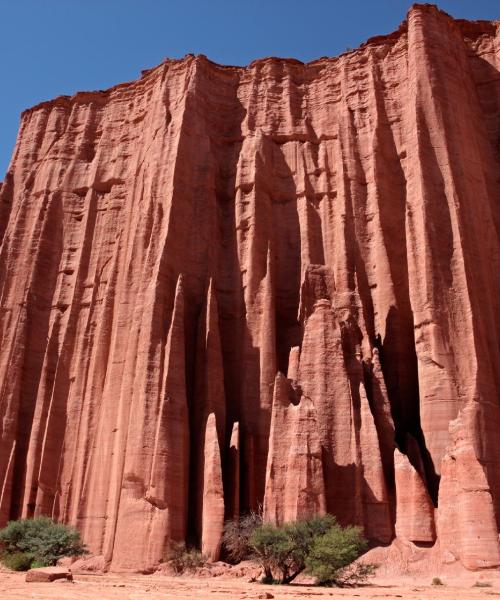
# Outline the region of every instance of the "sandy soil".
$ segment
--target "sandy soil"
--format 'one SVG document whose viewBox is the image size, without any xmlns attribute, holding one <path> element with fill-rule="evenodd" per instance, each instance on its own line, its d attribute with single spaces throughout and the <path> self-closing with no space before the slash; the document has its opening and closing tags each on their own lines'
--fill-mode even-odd
<svg viewBox="0 0 500 600">
<path fill-rule="evenodd" d="M 280 587 L 249 583 L 238 579 L 171 577 L 154 575 L 150 576 L 138 575 L 75 575 L 75 582 L 33 583 L 26 583 L 24 574 L 2 572 L 0 576 L 0 599 L 5 600 L 16 599 L 77 600 L 89 599 L 98 600 L 113 600 L 117 599 L 138 600 L 163 600 L 167 599 L 184 600 L 235 600 L 269 598 L 279 600 L 360 598 L 360 600 L 383 599 L 456 600 L 491 599 L 500 598 L 500 584 L 497 578 L 493 578 L 489 587 L 472 587 L 475 581 L 460 582 L 460 588 L 450 582 L 442 586 L 431 586 L 429 581 L 407 579 L 379 580 L 369 586 L 353 589 L 330 589 L 296 585 Z M 480 581 L 488 582 L 488 578 L 481 576 Z"/>
</svg>

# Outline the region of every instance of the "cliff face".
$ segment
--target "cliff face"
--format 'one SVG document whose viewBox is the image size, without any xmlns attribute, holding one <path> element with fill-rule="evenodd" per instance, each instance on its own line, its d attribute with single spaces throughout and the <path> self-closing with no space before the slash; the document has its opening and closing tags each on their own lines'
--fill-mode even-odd
<svg viewBox="0 0 500 600">
<path fill-rule="evenodd" d="M 263 503 L 266 517 L 279 521 L 328 510 L 345 523 L 359 523 L 373 541 L 386 544 L 395 536 L 438 547 L 442 558 L 474 568 L 499 565 L 500 481 L 500 73 L 500 23 L 456 21 L 430 5 L 415 6 L 399 30 L 341 56 L 309 63 L 269 58 L 242 68 L 217 66 L 201 56 L 166 62 L 135 81 L 105 91 L 58 98 L 24 112 L 13 160 L 0 191 L 0 520 L 44 514 L 78 526 L 92 551 L 104 555 L 112 569 L 145 569 L 161 561 L 170 540 L 192 539 L 216 558 L 223 519 Z"/>
</svg>

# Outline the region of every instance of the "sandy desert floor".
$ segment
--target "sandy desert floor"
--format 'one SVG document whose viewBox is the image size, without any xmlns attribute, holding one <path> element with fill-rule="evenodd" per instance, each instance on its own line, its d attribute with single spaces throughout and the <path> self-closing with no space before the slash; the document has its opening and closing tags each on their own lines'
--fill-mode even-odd
<svg viewBox="0 0 500 600">
<path fill-rule="evenodd" d="M 360 598 L 360 600 L 384 599 L 455 600 L 491 599 L 500 598 L 500 585 L 496 577 L 490 584 L 484 576 L 481 580 L 488 583 L 492 587 L 472 587 L 474 582 L 460 582 L 461 587 L 450 582 L 442 586 L 431 586 L 429 582 L 408 579 L 378 580 L 369 586 L 352 589 L 332 589 L 296 585 L 280 587 L 257 584 L 235 579 L 124 575 L 76 575 L 74 582 L 34 583 L 26 583 L 24 574 L 2 572 L 0 576 L 0 599 L 5 600 L 15 599 L 76 600 L 90 599 L 97 600 L 113 600 L 117 599 L 138 600 L 174 599 L 179 600 L 222 600 L 272 598 L 279 600 Z"/>
</svg>

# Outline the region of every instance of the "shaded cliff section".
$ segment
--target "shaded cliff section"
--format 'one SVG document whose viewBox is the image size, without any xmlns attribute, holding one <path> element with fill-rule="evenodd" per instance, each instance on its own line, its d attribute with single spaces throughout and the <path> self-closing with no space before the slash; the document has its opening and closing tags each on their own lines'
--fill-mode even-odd
<svg viewBox="0 0 500 600">
<path fill-rule="evenodd" d="M 370 40 L 356 51 L 306 64 L 271 57 L 242 68 L 218 66 L 202 56 L 164 63 L 130 84 L 44 103 L 23 113 L 17 144 L 0 196 L 0 520 L 44 514 L 78 526 L 93 553 L 103 554 L 110 569 L 149 570 L 161 561 L 171 540 L 195 543 L 214 559 L 219 556 L 222 521 L 263 505 L 265 519 L 280 522 L 330 511 L 343 523 L 359 523 L 374 544 L 389 544 L 395 537 L 434 548 L 442 560 L 476 568 L 499 566 L 500 480 L 500 179 L 500 91 L 499 22 L 458 22 L 431 5 L 415 5 L 397 33 Z"/>
</svg>

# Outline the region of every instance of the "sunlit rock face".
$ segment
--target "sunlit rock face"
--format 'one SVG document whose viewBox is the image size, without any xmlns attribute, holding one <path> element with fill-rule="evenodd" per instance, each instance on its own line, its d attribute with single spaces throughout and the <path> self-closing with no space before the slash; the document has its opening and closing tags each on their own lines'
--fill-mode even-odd
<svg viewBox="0 0 500 600">
<path fill-rule="evenodd" d="M 395 34 L 370 40 L 356 51 L 308 63 L 269 57 L 244 67 L 221 67 L 201 56 L 163 63 L 137 80 L 102 92 L 81 93 L 39 105 L 23 113 L 16 149 L 0 192 L 0 520 L 44 514 L 79 527 L 89 548 L 114 569 L 149 569 L 162 560 L 170 542 L 188 540 L 218 558 L 223 518 L 263 506 L 265 517 L 276 522 L 323 512 L 334 513 L 341 523 L 359 523 L 373 543 L 387 544 L 397 535 L 413 543 L 438 544 L 444 559 L 475 568 L 499 565 L 498 528 L 500 517 L 500 177 L 500 45 L 499 22 L 459 22 L 429 5 L 416 5 Z"/>
</svg>

